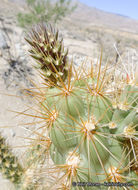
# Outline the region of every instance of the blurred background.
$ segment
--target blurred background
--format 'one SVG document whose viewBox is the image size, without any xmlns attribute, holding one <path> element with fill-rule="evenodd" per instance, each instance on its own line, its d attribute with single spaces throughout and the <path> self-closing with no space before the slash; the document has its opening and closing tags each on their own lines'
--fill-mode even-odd
<svg viewBox="0 0 138 190">
<path fill-rule="evenodd" d="M 114 1 L 104 0 L 73 0 L 71 1 L 61 0 L 0 0 L 0 121 L 1 133 L 13 149 L 14 154 L 18 156 L 20 160 L 24 151 L 25 143 L 26 143 L 24 138 L 29 134 L 29 127 L 23 127 L 22 123 L 32 122 L 33 118 L 28 118 L 18 115 L 16 118 L 16 114 L 8 110 L 21 111 L 26 110 L 26 105 L 32 105 L 31 99 L 26 99 L 22 91 L 23 88 L 31 88 L 32 84 L 31 80 L 37 80 L 36 74 L 33 65 L 33 61 L 29 56 L 28 49 L 28 45 L 25 41 L 24 38 L 27 32 L 34 25 L 42 21 L 55 27 L 63 38 L 64 46 L 69 49 L 69 59 L 73 59 L 73 63 L 78 67 L 86 58 L 89 64 L 90 61 L 96 62 L 99 57 L 101 50 L 103 51 L 103 63 L 110 62 L 114 64 L 120 60 L 125 64 L 132 63 L 137 65 L 138 61 L 138 14 L 136 10 L 138 4 L 136 0 L 118 0 Z M 12 190 L 12 184 L 1 175 L 0 182 L 0 190 Z"/>
</svg>

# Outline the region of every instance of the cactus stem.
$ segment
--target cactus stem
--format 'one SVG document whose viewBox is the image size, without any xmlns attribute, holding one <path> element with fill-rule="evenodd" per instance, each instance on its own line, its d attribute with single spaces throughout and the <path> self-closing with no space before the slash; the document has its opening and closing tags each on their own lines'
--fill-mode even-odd
<svg viewBox="0 0 138 190">
<path fill-rule="evenodd" d="M 25 115 L 32 116 L 35 118 L 41 119 L 44 124 L 36 129 L 35 134 L 39 136 L 38 141 L 38 145 L 34 153 L 34 144 L 28 161 L 27 168 L 33 169 L 31 174 L 28 169 L 25 175 L 27 184 L 26 188 L 30 187 L 34 188 L 35 183 L 31 184 L 33 180 L 34 172 L 39 172 L 45 161 L 46 152 L 52 158 L 55 167 L 53 169 L 58 172 L 56 183 L 54 183 L 51 189 L 75 189 L 72 186 L 72 181 L 96 181 L 96 179 L 102 182 L 105 177 L 107 181 L 120 182 L 127 182 L 127 179 L 135 184 L 138 165 L 137 162 L 137 114 L 138 110 L 137 105 L 138 100 L 136 78 L 135 73 L 135 69 L 132 64 L 132 69 L 125 67 L 126 74 L 120 70 L 120 64 L 116 72 L 117 66 L 108 67 L 109 61 L 103 68 L 102 63 L 102 52 L 99 60 L 95 65 L 91 63 L 91 68 L 84 66 L 84 64 L 79 68 L 75 70 L 75 66 L 69 65 L 67 56 L 68 52 L 64 51 L 63 43 L 58 38 L 58 34 L 48 27 L 42 24 L 35 28 L 26 39 L 31 46 L 30 54 L 36 60 L 37 68 L 41 70 L 41 77 L 44 78 L 44 89 L 43 93 L 39 87 L 37 89 L 39 92 L 32 93 L 39 106 L 36 116 L 23 113 Z M 48 145 L 43 144 L 45 151 L 42 153 L 40 145 L 45 139 L 45 137 L 50 137 L 46 141 Z M 9 163 L 5 163 L 5 167 L 9 167 Z M 41 183 L 41 177 L 36 181 Z M 2 154 L 7 157 L 6 152 Z M 37 166 L 40 162 L 40 168 Z M 81 190 L 81 187 L 76 188 Z M 44 140 L 41 138 L 44 136 Z M 125 186 L 123 189 L 127 189 Z M 48 168 L 48 173 L 50 172 Z"/>
</svg>

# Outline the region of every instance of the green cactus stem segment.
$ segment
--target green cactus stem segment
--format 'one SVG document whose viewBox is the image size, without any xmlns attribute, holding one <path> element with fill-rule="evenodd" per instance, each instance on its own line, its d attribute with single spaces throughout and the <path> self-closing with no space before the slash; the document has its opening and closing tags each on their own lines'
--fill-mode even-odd
<svg viewBox="0 0 138 190">
<path fill-rule="evenodd" d="M 90 111 L 93 112 L 94 117 L 98 120 L 96 121 L 99 121 L 99 123 L 109 123 L 111 121 L 112 115 L 112 106 L 109 99 L 106 98 L 101 96 L 90 96 L 90 103 L 89 108 L 90 106 Z"/>
<path fill-rule="evenodd" d="M 59 97 L 59 101 L 57 103 L 57 108 L 58 108 L 63 112 L 66 114 L 68 114 L 72 116 L 77 117 L 84 114 L 84 105 L 81 94 L 82 94 L 82 92 L 78 90 L 72 90 L 72 92 L 68 91 L 64 91 L 62 95 L 62 96 Z"/>
<path fill-rule="evenodd" d="M 104 137 L 100 136 L 96 130 L 96 127 L 94 123 L 85 122 L 80 132 L 78 132 L 79 134 L 79 141 L 82 142 L 80 146 L 80 152 L 86 156 L 87 158 L 90 157 L 91 163 L 92 165 L 96 165 L 98 169 L 99 167 L 100 169 L 100 162 L 101 162 L 105 163 L 108 159 L 109 155 L 109 152 L 106 150 L 110 148 L 109 147 L 107 140 Z"/>
<path fill-rule="evenodd" d="M 71 148 L 76 146 L 77 142 L 77 138 L 75 136 L 75 132 L 73 135 L 73 131 L 75 131 L 75 130 L 72 125 L 72 122 L 70 120 L 66 120 L 66 122 L 63 120 L 65 119 L 60 116 L 53 124 L 50 131 L 50 137 L 53 143 L 56 147 L 58 151 L 62 154 L 63 154 L 69 151 L 70 149 Z"/>
</svg>

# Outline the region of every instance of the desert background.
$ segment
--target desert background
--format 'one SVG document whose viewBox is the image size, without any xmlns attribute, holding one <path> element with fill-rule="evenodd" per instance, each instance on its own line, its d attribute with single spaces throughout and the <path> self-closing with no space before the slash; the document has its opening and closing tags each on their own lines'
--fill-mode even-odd
<svg viewBox="0 0 138 190">
<path fill-rule="evenodd" d="M 39 77 L 33 67 L 33 60 L 29 57 L 28 48 L 28 44 L 24 41 L 25 31 L 17 25 L 17 13 L 26 11 L 27 7 L 23 0 L 0 0 L 0 129 L 2 134 L 13 149 L 13 151 L 19 158 L 21 162 L 22 162 L 26 144 L 27 142 L 25 138 L 30 136 L 31 130 L 36 126 L 24 125 L 24 123 L 33 122 L 33 118 L 24 116 L 11 111 L 20 112 L 26 110 L 28 105 L 31 107 L 33 103 L 30 97 L 25 97 L 22 88 L 32 88 L 31 80 L 38 82 Z M 110 61 L 113 65 L 118 58 L 125 63 L 131 63 L 138 64 L 138 21 L 121 15 L 113 14 L 102 11 L 95 8 L 89 7 L 77 1 L 78 6 L 77 9 L 70 15 L 66 17 L 59 23 L 57 23 L 55 27 L 59 29 L 59 31 L 63 38 L 65 47 L 69 49 L 69 59 L 73 58 L 73 62 L 75 65 L 79 65 L 85 60 L 89 61 L 96 61 L 100 54 L 101 49 L 103 49 L 103 62 Z M 10 190 L 13 188 L 11 183 L 0 175 L 0 190 Z"/>
</svg>

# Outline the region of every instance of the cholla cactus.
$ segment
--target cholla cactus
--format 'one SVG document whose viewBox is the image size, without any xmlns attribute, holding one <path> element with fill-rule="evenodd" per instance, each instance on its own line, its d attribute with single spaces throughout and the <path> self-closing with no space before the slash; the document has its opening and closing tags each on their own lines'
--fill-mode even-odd
<svg viewBox="0 0 138 190">
<path fill-rule="evenodd" d="M 26 41 L 30 44 L 31 48 L 29 52 L 31 53 L 31 55 L 36 61 L 38 65 L 37 67 L 41 69 L 46 80 L 56 83 L 58 81 L 59 77 L 63 79 L 61 80 L 65 80 L 67 75 L 67 72 L 68 60 L 67 58 L 68 50 L 65 50 L 63 44 L 63 40 L 58 38 L 60 37 L 59 36 L 58 31 L 56 31 L 50 26 L 51 25 L 47 26 L 44 24 L 40 24 L 34 28 L 26 38 Z"/>
<path fill-rule="evenodd" d="M 16 185 L 20 183 L 21 182 L 21 178 L 23 173 L 23 171 L 22 167 L 18 162 L 17 156 L 16 158 L 11 151 L 10 147 L 6 144 L 4 137 L 0 136 L 0 171 L 3 175 L 4 177 L 8 179 L 13 183 Z"/>
<path fill-rule="evenodd" d="M 137 173 L 137 161 L 138 157 L 137 144 L 138 132 L 137 134 L 138 120 L 138 88 L 136 79 L 131 85 L 128 81 L 129 74 L 120 72 L 118 73 L 113 69 L 107 65 L 102 66 L 102 55 L 98 64 L 90 66 L 92 67 L 86 72 L 85 67 L 82 67 L 82 75 L 72 68 L 71 64 L 68 70 L 67 78 L 66 82 L 55 69 L 57 76 L 55 82 L 51 78 L 50 87 L 46 83 L 40 93 L 34 93 L 34 97 L 39 101 L 40 108 L 39 115 L 36 115 L 36 118 L 42 119 L 45 124 L 42 128 L 44 128 L 40 136 L 45 135 L 46 131 L 52 143 L 49 147 L 51 157 L 55 165 L 55 169 L 59 174 L 57 180 L 51 188 L 52 189 L 74 189 L 71 182 L 85 182 L 81 186 L 77 186 L 77 189 L 88 189 L 89 184 L 87 182 L 99 183 L 107 182 L 122 183 L 133 182 L 133 186 L 126 188 L 131 189 L 136 189 Z M 32 50 L 40 62 L 40 52 Z M 41 47 L 40 35 L 37 46 Z M 36 42 L 34 41 L 29 41 L 33 47 Z M 53 60 L 49 61 L 49 66 L 53 65 Z M 43 50 L 43 54 L 47 53 L 47 49 Z M 51 72 L 51 67 L 49 67 L 49 71 Z M 38 36 L 35 32 L 36 37 L 38 38 Z M 55 51 L 53 46 L 53 48 L 52 52 Z"/>
</svg>

